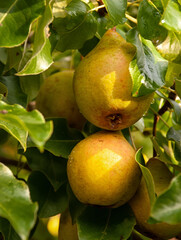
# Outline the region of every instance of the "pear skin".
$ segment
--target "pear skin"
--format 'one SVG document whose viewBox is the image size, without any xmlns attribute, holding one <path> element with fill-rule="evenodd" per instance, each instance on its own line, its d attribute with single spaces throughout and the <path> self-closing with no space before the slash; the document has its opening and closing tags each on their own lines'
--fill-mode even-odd
<svg viewBox="0 0 181 240">
<path fill-rule="evenodd" d="M 85 120 L 81 113 L 80 113 L 76 103 L 73 91 L 73 79 L 74 71 L 72 70 L 68 70 L 60 72 L 59 72 L 49 76 L 42 85 L 40 89 L 39 93 L 36 99 L 36 107 L 46 118 L 51 117 L 58 117 L 67 119 L 68 123 L 70 127 L 74 127 L 80 129 L 82 128 L 85 122 Z"/>
<path fill-rule="evenodd" d="M 69 211 L 68 209 L 62 213 L 60 219 L 59 229 L 58 240 L 79 240 L 78 235 L 77 229 L 77 225 L 76 224 L 72 224 L 72 219 Z"/>
<path fill-rule="evenodd" d="M 136 51 L 134 46 L 128 42 L 114 30 L 110 29 L 104 35 L 98 44 L 80 63 L 75 72 L 74 79 L 74 90 L 76 101 L 81 112 L 86 119 L 98 127 L 108 130 L 118 130 L 126 128 L 138 121 L 148 109 L 153 99 L 153 94 L 151 94 L 136 98 L 131 97 L 132 82 L 129 70 L 129 65 L 134 56 Z"/>
<path fill-rule="evenodd" d="M 133 198 L 129 201 L 129 203 L 134 213 L 137 223 L 138 230 L 143 234 L 147 236 L 152 238 L 167 239 L 174 237 L 175 237 L 181 233 L 181 224 L 176 224 L 172 225 L 167 223 L 161 223 L 151 224 L 147 223 L 148 217 L 149 219 L 151 209 L 149 196 L 146 184 L 144 178 L 142 178 L 140 185 L 136 193 Z M 161 194 L 168 186 L 168 180 L 170 184 L 170 182 L 173 176 L 165 164 L 161 162 L 157 159 L 150 159 L 147 164 L 149 169 L 153 176 L 155 186 L 156 194 Z M 156 169 L 157 167 L 157 171 L 156 173 Z"/>
<path fill-rule="evenodd" d="M 120 132 L 115 132 L 101 131 L 91 135 L 78 143 L 73 149 L 68 160 L 67 169 L 68 179 L 73 192 L 79 201 L 86 204 L 106 206 L 115 206 L 118 202 L 120 206 L 127 202 L 135 193 L 140 182 L 141 178 L 141 172 L 139 167 L 135 160 L 135 151 Z"/>
</svg>

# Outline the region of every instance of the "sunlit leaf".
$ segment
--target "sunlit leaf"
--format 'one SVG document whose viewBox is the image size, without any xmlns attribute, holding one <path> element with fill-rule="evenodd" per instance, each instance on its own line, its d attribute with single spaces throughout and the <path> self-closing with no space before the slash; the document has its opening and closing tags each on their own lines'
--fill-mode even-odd
<svg viewBox="0 0 181 240">
<path fill-rule="evenodd" d="M 130 67 L 130 71 L 132 78 L 133 82 L 132 91 L 133 96 L 140 96 L 145 95 L 154 91 L 159 88 L 165 84 L 165 75 L 167 70 L 168 64 L 167 60 L 166 60 L 159 54 L 154 46 L 151 41 L 143 39 L 143 38 L 139 36 L 137 31 L 135 30 L 137 29 L 131 29 L 127 34 L 127 40 L 136 46 L 137 50 L 137 55 L 136 53 L 137 58 L 131 62 Z"/>
<path fill-rule="evenodd" d="M 1 191 L 0 198 L 0 216 L 7 219 L 11 224 L 22 240 L 27 240 L 28 234 L 29 236 L 30 231 L 35 223 L 37 210 L 37 204 L 33 203 L 32 202 L 30 198 L 29 190 L 26 184 L 22 181 L 17 180 L 9 169 L 1 163 L 0 164 L 0 193 Z"/>
<path fill-rule="evenodd" d="M 181 14 L 180 7 L 181 7 L 177 0 L 168 0 L 167 4 L 162 17 L 161 20 L 160 24 L 166 28 L 171 31 L 181 32 Z"/>
<path fill-rule="evenodd" d="M 180 63 L 181 61 L 181 34 L 174 32 L 169 31 L 169 32 L 166 39 L 160 44 L 156 47 L 157 49 L 164 58 L 170 61 L 174 61 L 176 63 Z"/>
<path fill-rule="evenodd" d="M 39 112 L 35 110 L 30 112 L 28 112 L 21 106 L 17 104 L 11 105 L 9 105 L 2 101 L 0 101 L 0 126 L 18 140 L 24 149 L 25 151 L 26 147 L 27 138 L 28 134 L 29 134 L 32 140 L 35 144 L 35 145 L 41 149 L 45 143 L 51 135 L 53 130 L 52 122 L 51 121 L 47 122 L 46 123 L 43 117 Z"/>
<path fill-rule="evenodd" d="M 46 70 L 53 62 L 53 60 L 51 56 L 51 45 L 48 38 L 48 26 L 52 21 L 53 19 L 50 5 L 48 3 L 47 5 L 44 12 L 40 18 L 38 20 L 37 26 L 34 35 L 34 43 L 33 52 L 31 57 L 24 67 L 16 74 L 19 75 L 23 75 L 38 74 Z"/>
<path fill-rule="evenodd" d="M 19 45 L 24 42 L 29 32 L 30 24 L 41 15 L 44 10 L 45 6 L 45 1 L 43 0 L 17 0 L 15 1 L 11 0 L 9 1 L 1 1 L 0 4 L 0 46 L 3 47 L 11 47 Z"/>
</svg>

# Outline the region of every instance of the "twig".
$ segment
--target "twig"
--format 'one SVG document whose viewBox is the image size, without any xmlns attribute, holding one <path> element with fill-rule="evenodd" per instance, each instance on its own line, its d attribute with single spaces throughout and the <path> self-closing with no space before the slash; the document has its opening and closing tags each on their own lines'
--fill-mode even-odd
<svg viewBox="0 0 181 240">
<path fill-rule="evenodd" d="M 136 24 L 137 24 L 137 19 L 133 17 L 128 14 L 125 14 L 126 18 L 132 22 Z"/>
<path fill-rule="evenodd" d="M 90 12 L 98 10 L 102 8 L 105 8 L 105 5 L 102 5 L 98 6 L 89 10 L 88 13 L 90 13 Z"/>
<path fill-rule="evenodd" d="M 167 123 L 161 116 L 160 114 L 159 116 L 159 113 L 155 111 L 151 106 L 150 109 L 154 114 L 158 116 L 158 121 L 160 119 L 169 129 L 170 127 Z"/>
<path fill-rule="evenodd" d="M 9 165 L 18 167 L 18 161 L 16 160 L 9 159 L 2 157 L 0 157 L 0 162 L 6 165 Z M 27 163 L 22 163 L 23 167 L 21 165 L 21 169 L 25 169 L 26 170 L 31 171 L 31 170 Z"/>
</svg>

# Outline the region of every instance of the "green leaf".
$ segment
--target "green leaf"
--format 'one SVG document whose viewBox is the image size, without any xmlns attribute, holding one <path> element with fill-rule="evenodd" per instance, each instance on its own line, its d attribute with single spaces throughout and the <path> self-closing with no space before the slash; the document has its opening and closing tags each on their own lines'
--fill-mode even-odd
<svg viewBox="0 0 181 240">
<path fill-rule="evenodd" d="M 160 41 L 161 41 L 166 37 L 167 31 L 166 29 L 159 25 L 160 20 L 161 18 L 161 14 L 157 7 L 153 4 L 153 2 L 147 0 L 143 0 L 142 2 L 141 0 L 139 7 L 137 21 L 138 19 L 138 29 L 140 33 L 144 38 L 155 41 L 155 42 Z M 149 32 L 148 30 L 149 28 Z"/>
<path fill-rule="evenodd" d="M 156 199 L 156 201 L 152 209 L 151 213 L 151 217 L 159 222 L 160 221 L 168 223 L 173 224 L 181 223 L 181 190 L 180 192 L 181 186 L 181 174 L 180 174 L 173 178 L 173 179 L 168 189 Z"/>
<path fill-rule="evenodd" d="M 35 223 L 36 219 L 37 208 L 37 204 L 31 202 L 29 191 L 27 185 L 22 181 L 17 180 L 9 169 L 1 163 L 0 164 L 0 193 L 1 191 L 0 198 L 0 216 L 7 219 L 11 224 L 22 240 L 27 240 L 30 231 Z"/>
<path fill-rule="evenodd" d="M 175 115 L 175 119 L 178 124 L 181 124 L 181 106 L 179 105 L 180 104 L 175 101 L 170 99 L 168 99 L 174 110 Z"/>
<path fill-rule="evenodd" d="M 181 108 L 180 104 L 173 100 L 169 98 L 168 98 L 160 92 L 156 93 L 168 101 L 174 110 L 173 117 L 174 115 L 174 121 L 175 119 L 176 123 L 181 124 Z"/>
<path fill-rule="evenodd" d="M 7 49 L 5 48 L 0 48 L 0 62 L 1 62 L 5 65 L 7 62 Z"/>
<path fill-rule="evenodd" d="M 169 62 L 168 68 L 165 79 L 166 85 L 167 87 L 171 87 L 174 83 L 175 81 L 175 89 L 178 95 L 180 94 L 180 98 L 181 96 L 181 83 L 180 85 L 181 79 L 180 75 L 181 73 L 181 66 L 180 64 L 176 64 L 172 62 Z"/>
<path fill-rule="evenodd" d="M 135 155 L 136 160 L 140 167 L 142 172 L 142 174 L 145 180 L 147 187 L 149 195 L 150 201 L 151 206 L 152 206 L 155 200 L 155 192 L 154 181 L 152 176 L 150 172 L 146 166 L 145 168 L 145 164 L 144 159 L 142 153 L 142 149 L 139 149 L 136 153 L 136 157 Z"/>
<path fill-rule="evenodd" d="M 3 219 L 5 218 L 0 218 L 0 232 L 2 233 L 5 240 L 7 239 L 16 240 L 21 240 L 21 239 L 15 231 L 11 225 L 8 221 L 9 220 Z"/>
<path fill-rule="evenodd" d="M 167 135 L 167 139 L 175 141 L 175 149 L 174 153 L 175 157 L 178 161 L 181 161 L 180 157 L 181 155 L 181 130 L 176 130 L 172 127 L 168 130 Z"/>
<path fill-rule="evenodd" d="M 7 96 L 8 92 L 8 90 L 5 84 L 2 83 L 1 78 L 0 76 L 0 82 L 1 80 L 0 85 L 0 94 L 4 95 L 2 96 Z"/>
<path fill-rule="evenodd" d="M 45 149 L 49 151 L 56 156 L 60 156 L 64 158 L 69 158 L 67 157 L 71 154 L 70 153 L 75 146 L 80 140 L 49 140 L 45 145 Z"/>
<path fill-rule="evenodd" d="M 27 182 L 30 189 L 31 196 L 32 200 L 38 202 L 39 208 L 39 212 L 38 210 L 39 217 L 44 218 L 50 217 L 60 213 L 64 211 L 67 207 L 68 203 L 68 199 L 66 191 L 66 184 L 63 185 L 56 191 L 55 192 L 52 186 L 46 177 L 40 172 L 33 171 L 30 175 Z"/>
<path fill-rule="evenodd" d="M 51 121 L 47 122 L 46 123 L 42 115 L 42 114 L 35 110 L 31 112 L 27 112 L 23 107 L 17 104 L 11 105 L 9 105 L 2 101 L 0 101 L 0 126 L 18 140 L 22 146 L 25 151 L 26 149 L 26 145 L 28 132 L 30 136 L 35 145 L 41 149 L 43 149 L 43 146 L 48 139 L 51 135 L 53 130 L 52 122 Z"/>
<path fill-rule="evenodd" d="M 22 48 L 21 46 L 17 46 L 19 47 L 9 48 L 5 51 L 7 51 L 7 60 L 6 65 L 4 71 L 5 74 L 7 72 L 14 68 L 17 72 L 18 68 L 18 67 L 22 57 Z"/>
<path fill-rule="evenodd" d="M 163 147 L 160 143 L 156 137 L 152 137 L 153 146 L 155 150 L 156 151 L 158 156 L 159 156 L 159 160 L 160 159 L 164 162 L 170 164 L 172 163 L 170 157 L 169 158 L 167 154 L 166 156 L 166 154 Z"/>
<path fill-rule="evenodd" d="M 86 122 L 84 126 L 83 131 L 83 132 L 85 136 L 88 136 L 101 130 L 102 129 L 98 127 L 87 121 Z"/>
<path fill-rule="evenodd" d="M 146 95 L 147 94 L 153 92 L 165 84 L 165 77 L 168 65 L 168 61 L 161 57 L 161 56 L 157 51 L 152 42 L 141 37 L 139 35 L 136 29 L 131 29 L 127 34 L 127 40 L 136 46 L 137 50 L 137 59 L 132 61 L 130 65 L 130 72 L 132 77 L 133 83 L 132 90 L 132 94 L 134 97 Z"/>
<path fill-rule="evenodd" d="M 167 4 L 162 17 L 160 23 L 163 26 L 167 29 L 171 31 L 180 32 L 181 32 L 181 11 L 180 9 L 181 7 L 180 2 L 179 4 L 177 0 L 168 0 Z"/>
<path fill-rule="evenodd" d="M 77 218 L 80 216 L 87 206 L 87 205 L 84 204 L 79 201 L 75 196 L 68 182 L 67 187 L 67 191 L 69 203 L 69 210 L 72 218 L 72 222 L 75 223 Z"/>
<path fill-rule="evenodd" d="M 169 61 L 174 61 L 176 63 L 181 63 L 181 34 L 174 32 L 169 31 L 166 39 L 160 44 L 156 47 L 159 52 L 162 56 L 163 57 Z"/>
<path fill-rule="evenodd" d="M 92 206 L 88 206 L 82 214 L 78 217 L 77 222 L 78 231 L 79 239 L 82 240 L 93 240 L 91 239 L 97 240 L 101 239 L 102 240 L 108 240 L 112 239 L 117 240 L 123 239 L 128 239 L 132 231 L 135 224 L 135 219 L 133 214 L 129 206 L 128 205 L 124 205 L 120 207 L 115 209 L 107 208 L 100 208 Z"/>
<path fill-rule="evenodd" d="M 47 141 L 45 145 L 45 149 L 49 151 L 56 156 L 60 156 L 64 158 L 68 158 L 69 155 L 74 146 L 82 139 L 84 138 L 83 136 L 78 130 L 69 128 L 65 119 L 58 118 L 54 118 L 56 119 L 53 119 L 54 130 L 53 134 L 49 140 Z"/>
<path fill-rule="evenodd" d="M 79 0 L 72 0 L 69 4 L 65 9 L 65 17 L 60 18 L 62 17 L 56 18 L 53 22 L 53 27 L 59 35 L 59 40 L 56 47 L 58 50 L 63 51 L 70 49 L 78 49 L 82 48 L 84 43 L 88 40 L 94 37 L 95 34 L 97 29 L 97 25 L 96 20 L 93 15 L 88 11 L 90 10 L 89 6 L 85 3 Z"/>
<path fill-rule="evenodd" d="M 33 171 L 40 171 L 45 174 L 45 175 L 51 183 L 55 190 L 56 190 L 67 181 L 66 168 L 67 164 L 67 160 L 59 157 L 54 156 L 54 155 L 47 151 L 45 151 L 42 153 L 36 148 L 28 148 L 24 154 L 26 156 L 28 163 L 28 164 Z"/>
<path fill-rule="evenodd" d="M 27 101 L 28 103 L 36 98 L 38 94 L 40 87 L 43 81 L 43 78 L 41 74 L 38 75 L 21 76 L 20 75 L 19 79 L 22 90 L 27 96 Z"/>
<path fill-rule="evenodd" d="M 35 30 L 34 37 L 33 52 L 31 57 L 24 67 L 16 74 L 19 75 L 25 75 L 38 74 L 46 70 L 53 62 L 51 55 L 51 45 L 48 38 L 48 32 L 47 34 L 48 29 L 48 25 L 52 22 L 53 19 L 50 4 L 47 4 L 47 5 L 43 14 L 38 20 L 37 26 Z"/>
<path fill-rule="evenodd" d="M 0 46 L 3 47 L 11 47 L 19 45 L 25 41 L 27 36 L 29 32 L 30 24 L 41 15 L 44 10 L 45 6 L 45 1 L 43 0 L 17 0 L 15 1 L 11 0 L 6 2 L 2 1 L 0 3 Z"/>
<path fill-rule="evenodd" d="M 8 89 L 8 93 L 5 99 L 7 103 L 12 104 L 19 104 L 23 106 L 24 107 L 26 107 L 27 103 L 27 98 L 25 94 L 22 91 L 20 84 L 19 78 L 15 76 L 11 75 L 12 76 L 1 76 L 0 78 L 0 82 L 4 84 L 7 88 Z"/>
<path fill-rule="evenodd" d="M 181 65 L 179 64 L 177 68 L 178 69 L 180 70 L 176 71 L 175 69 L 175 72 L 172 73 L 176 75 L 175 80 L 175 89 L 177 93 L 181 100 Z"/>
<path fill-rule="evenodd" d="M 43 47 L 38 54 L 30 59 L 30 60 L 21 71 L 16 74 L 16 75 L 20 76 L 29 75 L 38 74 L 44 71 L 50 67 L 50 66 L 53 62 L 51 55 L 51 45 L 49 41 L 49 39 L 46 39 L 45 43 Z"/>
<path fill-rule="evenodd" d="M 103 0 L 103 2 L 112 20 L 114 21 L 115 25 L 119 24 L 123 24 L 125 23 L 127 19 L 125 18 L 125 14 L 127 7 L 127 0 L 119 1 L 121 0 Z"/>
<path fill-rule="evenodd" d="M 99 40 L 97 37 L 93 37 L 92 39 L 86 41 L 81 49 L 79 49 L 79 53 L 80 52 L 82 56 L 86 56 L 92 49 L 94 49 L 97 44 L 98 44 Z"/>
</svg>

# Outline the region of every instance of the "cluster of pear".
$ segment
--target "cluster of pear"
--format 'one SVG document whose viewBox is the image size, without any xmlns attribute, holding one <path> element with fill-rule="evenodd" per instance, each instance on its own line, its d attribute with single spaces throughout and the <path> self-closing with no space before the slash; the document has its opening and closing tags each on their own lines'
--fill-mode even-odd
<svg viewBox="0 0 181 240">
<path fill-rule="evenodd" d="M 67 173 L 69 182 L 73 192 L 79 201 L 86 204 L 98 205 L 115 208 L 129 202 L 135 215 L 139 227 L 143 233 L 148 232 L 154 235 L 162 238 L 173 237 L 177 232 L 178 226 L 169 225 L 164 223 L 152 226 L 146 222 L 149 217 L 150 211 L 150 205 L 147 190 L 141 175 L 141 171 L 135 160 L 135 151 L 119 130 L 129 127 L 141 118 L 148 109 L 153 99 L 153 94 L 135 98 L 131 96 L 132 82 L 129 70 L 129 65 L 135 54 L 135 47 L 118 34 L 115 30 L 111 29 L 106 32 L 98 44 L 80 63 L 75 71 L 65 71 L 54 74 L 47 78 L 41 88 L 36 101 L 37 108 L 43 113 L 45 117 L 61 117 L 66 118 L 70 126 L 81 129 L 86 120 L 103 130 L 89 136 L 77 144 L 73 149 L 69 157 L 67 165 Z M 76 226 L 72 224 L 70 215 L 67 210 L 62 216 L 60 222 L 60 231 L 59 235 L 61 240 L 67 239 L 72 240 L 78 240 Z"/>
</svg>

